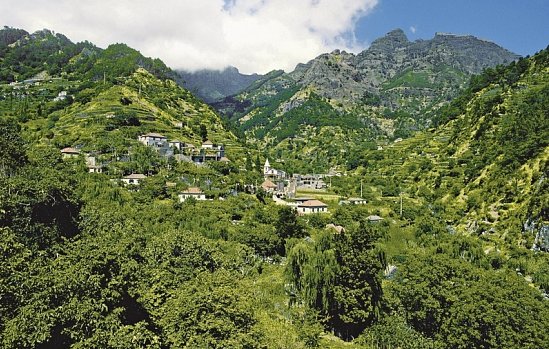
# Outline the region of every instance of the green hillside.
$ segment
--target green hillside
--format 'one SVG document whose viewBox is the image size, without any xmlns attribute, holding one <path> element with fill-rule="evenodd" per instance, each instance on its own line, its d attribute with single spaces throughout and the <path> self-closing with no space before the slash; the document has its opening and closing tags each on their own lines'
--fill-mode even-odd
<svg viewBox="0 0 549 349">
<path fill-rule="evenodd" d="M 297 88 L 280 72 L 253 84 L 273 90 L 272 99 L 246 91 L 261 104 L 257 118 L 239 119 L 249 127 L 245 146 L 214 111 L 170 79 L 170 70 L 159 60 L 146 58 L 121 43 L 102 50 L 88 44 L 65 58 L 40 71 L 34 61 L 45 58 L 28 48 L 29 58 L 16 64 L 3 59 L 34 44 L 32 35 L 8 27 L 0 32 L 3 71 L 19 80 L 0 84 L 0 348 L 225 348 L 434 349 L 543 348 L 549 341 L 549 191 L 547 186 L 549 151 L 549 50 L 473 77 L 465 90 L 442 109 L 433 108 L 433 127 L 403 140 L 389 140 L 386 123 L 409 122 L 409 111 L 396 109 L 382 117 L 368 114 L 368 109 L 340 105 L 311 89 Z M 304 208 L 319 204 L 309 199 L 299 215 L 292 197 L 275 198 L 261 187 L 263 162 L 267 153 L 274 164 L 297 170 L 338 169 L 340 174 L 324 178 L 327 189 L 297 188 L 297 195 L 324 201 L 327 212 L 306 214 Z M 216 144 L 223 144 L 230 161 L 212 160 L 202 163 L 165 156 L 157 145 L 145 146 L 136 137 L 150 131 L 191 144 L 205 158 Z M 424 85 L 425 76 L 405 72 L 396 78 L 405 87 Z M 266 116 L 262 112 L 288 107 L 287 97 L 295 103 L 283 114 Z M 382 96 L 366 95 L 372 108 L 380 108 Z M 47 34 L 46 39 L 74 47 L 60 35 Z M 88 160 L 92 155 L 104 171 L 90 171 Z M 123 175 L 140 174 L 138 183 L 123 182 Z M 234 110 L 247 109 L 244 99 Z M 62 155 L 61 148 L 75 148 Z"/>
<path fill-rule="evenodd" d="M 441 126 L 398 143 L 391 144 L 381 151 L 375 150 L 362 152 L 354 166 L 360 166 L 356 171 L 366 179 L 387 178 L 408 196 L 418 198 L 431 205 L 434 214 L 444 221 L 453 224 L 458 232 L 487 236 L 495 236 L 517 242 L 530 249 L 534 242 L 536 229 L 524 231 L 523 226 L 532 225 L 539 227 L 548 222 L 545 178 L 548 170 L 549 143 L 549 118 L 547 101 L 549 90 L 548 55 L 546 49 L 531 59 L 523 59 L 509 66 L 486 71 L 472 80 L 468 89 L 447 107 L 441 109 L 437 115 Z"/>
<path fill-rule="evenodd" d="M 242 157 L 237 140 L 213 110 L 169 78 L 173 74 L 160 60 L 143 57 L 139 52 L 123 44 L 114 44 L 103 50 L 88 43 L 74 44 L 64 36 L 46 30 L 32 34 L 25 34 L 21 37 L 14 36 L 2 55 L 0 63 L 1 69 L 18 72 L 12 76 L 18 80 L 0 86 L 0 113 L 5 116 L 15 116 L 22 124 L 25 137 L 32 141 L 51 144 L 61 149 L 65 147 L 75 147 L 87 152 L 111 153 L 115 150 L 119 153 L 128 152 L 128 148 L 137 143 L 137 136 L 149 132 L 163 133 L 166 137 L 198 146 L 207 138 L 216 143 L 228 145 L 228 151 L 233 153 L 236 160 Z M 61 58 L 52 62 L 47 49 L 56 51 Z M 2 32 L 6 36 L 16 30 L 5 27 Z M 26 57 L 16 61 L 18 57 Z M 37 64 L 42 60 L 45 64 Z"/>
</svg>

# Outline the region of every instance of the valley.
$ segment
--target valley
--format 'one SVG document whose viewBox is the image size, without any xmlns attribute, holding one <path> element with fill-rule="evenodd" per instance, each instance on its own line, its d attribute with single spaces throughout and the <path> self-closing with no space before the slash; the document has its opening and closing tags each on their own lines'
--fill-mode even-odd
<svg viewBox="0 0 549 349">
<path fill-rule="evenodd" d="M 336 50 L 297 66 L 294 71 L 247 75 L 228 69 L 228 79 L 207 71 L 193 76 L 203 99 L 179 84 L 186 79 L 157 59 L 150 58 L 122 43 L 102 49 L 89 42 L 74 43 L 65 36 L 44 30 L 33 33 L 7 27 L 0 31 L 0 344 L 6 348 L 407 348 L 543 348 L 548 341 L 549 298 L 549 48 L 522 58 L 495 44 L 475 37 L 438 33 L 430 40 L 409 41 L 402 30 L 391 31 L 358 55 Z"/>
</svg>

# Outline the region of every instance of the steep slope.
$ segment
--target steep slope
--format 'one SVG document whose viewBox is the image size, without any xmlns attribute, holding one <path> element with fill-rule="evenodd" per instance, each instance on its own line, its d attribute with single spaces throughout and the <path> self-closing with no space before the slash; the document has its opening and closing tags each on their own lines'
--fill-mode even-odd
<svg viewBox="0 0 549 349">
<path fill-rule="evenodd" d="M 75 44 L 64 36 L 45 30 L 32 34 L 19 33 L 19 37 L 15 36 L 12 43 L 4 47 L 0 67 L 12 74 L 17 80 L 33 77 L 24 81 L 0 86 L 0 114 L 7 116 L 15 116 L 23 123 L 24 133 L 30 140 L 52 143 L 59 147 L 77 147 L 83 150 L 100 152 L 127 151 L 128 147 L 137 143 L 138 134 L 150 132 L 159 132 L 172 139 L 199 145 L 206 138 L 214 142 L 228 145 L 230 149 L 238 148 L 236 138 L 212 109 L 170 79 L 174 74 L 161 60 L 144 57 L 137 51 L 123 44 L 115 44 L 101 50 L 89 43 Z M 52 48 L 60 58 L 52 61 L 43 47 Z M 7 36 L 7 28 L 0 37 Z"/>
<path fill-rule="evenodd" d="M 272 74 L 272 77 L 230 99 L 215 105 L 224 116 L 236 122 L 253 138 L 258 138 L 265 148 L 284 152 L 288 147 L 278 146 L 283 139 L 301 137 L 307 126 L 313 126 L 317 143 L 329 143 L 320 137 L 323 128 L 331 128 L 328 132 L 337 133 L 343 144 L 360 143 L 366 139 L 393 138 L 409 136 L 413 131 L 424 128 L 430 124 L 432 112 L 456 96 L 472 74 L 480 73 L 484 68 L 514 61 L 518 56 L 492 43 L 472 37 L 437 33 L 432 40 L 409 41 L 401 30 L 396 30 L 373 42 L 370 48 L 357 55 L 338 50 L 318 57 L 305 64 L 299 64 L 293 72 L 286 74 Z M 314 103 L 318 113 L 302 105 Z M 326 151 L 322 148 L 314 150 L 325 155 Z M 343 125 L 342 131 L 332 129 Z"/>
<path fill-rule="evenodd" d="M 75 44 L 63 35 L 50 31 L 46 29 L 30 34 L 24 30 L 5 27 L 0 32 L 0 77 L 2 81 L 12 82 L 13 81 L 20 81 L 31 78 L 39 73 L 52 75 L 60 73 L 62 69 L 69 61 L 73 57 L 84 49 L 95 51 L 96 47 L 86 42 Z"/>
<path fill-rule="evenodd" d="M 221 71 L 213 70 L 202 70 L 194 72 L 181 71 L 177 71 L 177 75 L 176 81 L 181 85 L 206 102 L 211 103 L 218 101 L 226 97 L 239 93 L 248 87 L 254 82 L 261 78 L 263 75 L 256 74 L 248 75 L 240 73 L 236 67 L 228 67 Z"/>
<path fill-rule="evenodd" d="M 472 79 L 468 89 L 450 104 L 437 113 L 439 128 L 424 132 L 404 141 L 392 144 L 383 150 L 364 151 L 356 162 L 359 166 L 358 173 L 373 184 L 381 179 L 391 183 L 393 194 L 403 193 L 406 198 L 420 200 L 429 205 L 434 216 L 447 224 L 449 230 L 478 235 L 498 248 L 497 243 L 501 239 L 530 248 L 549 250 L 549 201 L 547 180 L 549 173 L 549 51 L 545 49 L 531 58 L 520 60 L 508 66 L 490 69 Z"/>
</svg>

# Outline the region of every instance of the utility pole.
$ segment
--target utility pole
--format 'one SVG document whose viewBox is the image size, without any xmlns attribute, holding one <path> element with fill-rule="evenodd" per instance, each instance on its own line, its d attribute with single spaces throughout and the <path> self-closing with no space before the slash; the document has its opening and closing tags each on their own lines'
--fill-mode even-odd
<svg viewBox="0 0 549 349">
<path fill-rule="evenodd" d="M 360 198 L 363 198 L 363 182 L 361 178 L 360 185 Z"/>
<path fill-rule="evenodd" d="M 402 191 L 400 194 L 400 217 L 402 217 L 403 205 Z"/>
</svg>

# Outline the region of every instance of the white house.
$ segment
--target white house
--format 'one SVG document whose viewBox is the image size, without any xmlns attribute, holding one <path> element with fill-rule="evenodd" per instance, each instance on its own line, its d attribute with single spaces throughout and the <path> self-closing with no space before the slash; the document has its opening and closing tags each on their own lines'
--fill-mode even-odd
<svg viewBox="0 0 549 349">
<path fill-rule="evenodd" d="M 164 136 L 160 134 L 156 133 L 146 133 L 148 134 L 140 135 L 138 138 L 139 141 L 145 145 L 148 146 L 162 147 L 166 146 L 167 142 L 167 138 Z"/>
<path fill-rule="evenodd" d="M 171 148 L 175 148 L 179 150 L 181 150 L 185 148 L 185 143 L 178 140 L 171 140 L 170 142 L 169 140 L 169 145 Z"/>
<path fill-rule="evenodd" d="M 104 168 L 103 164 L 97 163 L 95 156 L 88 156 L 88 154 L 85 158 L 86 163 L 88 170 L 89 173 L 102 173 Z"/>
<path fill-rule="evenodd" d="M 181 202 L 183 202 L 190 198 L 195 198 L 193 199 L 198 200 L 202 201 L 206 200 L 205 194 L 200 188 L 196 187 L 189 187 L 187 190 L 183 191 L 178 195 L 180 203 Z"/>
<path fill-rule="evenodd" d="M 90 173 L 103 173 L 104 167 L 105 166 L 99 165 L 87 165 L 88 171 Z"/>
<path fill-rule="evenodd" d="M 296 186 L 299 188 L 325 189 L 327 186 L 323 179 L 323 175 L 319 175 L 319 174 L 314 175 L 306 174 L 307 175 L 294 174 L 294 178 L 296 181 Z"/>
<path fill-rule="evenodd" d="M 328 213 L 328 206 L 322 202 L 318 200 L 310 200 L 302 203 L 297 206 L 297 210 L 299 214 L 324 213 Z"/>
<path fill-rule="evenodd" d="M 121 179 L 125 184 L 138 185 L 140 182 L 141 181 L 147 177 L 143 174 L 131 174 L 127 176 L 126 176 Z"/>
<path fill-rule="evenodd" d="M 293 200 L 299 205 L 304 203 L 305 202 L 310 201 L 315 199 L 311 197 L 298 197 Z"/>
<path fill-rule="evenodd" d="M 194 150 L 189 147 L 190 152 L 192 152 L 192 158 L 193 162 L 199 164 L 203 163 L 207 161 L 220 161 L 225 155 L 224 145 L 214 145 L 211 141 L 207 140 L 200 146 L 202 147 L 198 150 Z"/>
<path fill-rule="evenodd" d="M 348 200 L 350 204 L 359 205 L 363 205 L 367 203 L 366 199 L 360 198 L 349 198 Z"/>
<path fill-rule="evenodd" d="M 371 215 L 367 217 L 366 216 L 366 220 L 368 220 L 370 222 L 375 223 L 379 222 L 383 220 L 383 218 L 377 215 Z"/>
<path fill-rule="evenodd" d="M 62 91 L 60 92 L 59 92 L 57 97 L 54 98 L 54 101 L 61 101 L 66 99 L 67 97 L 67 91 Z"/>
<path fill-rule="evenodd" d="M 210 149 L 214 148 L 214 144 L 209 140 L 207 140 L 202 143 L 202 148 L 206 149 Z"/>
</svg>

